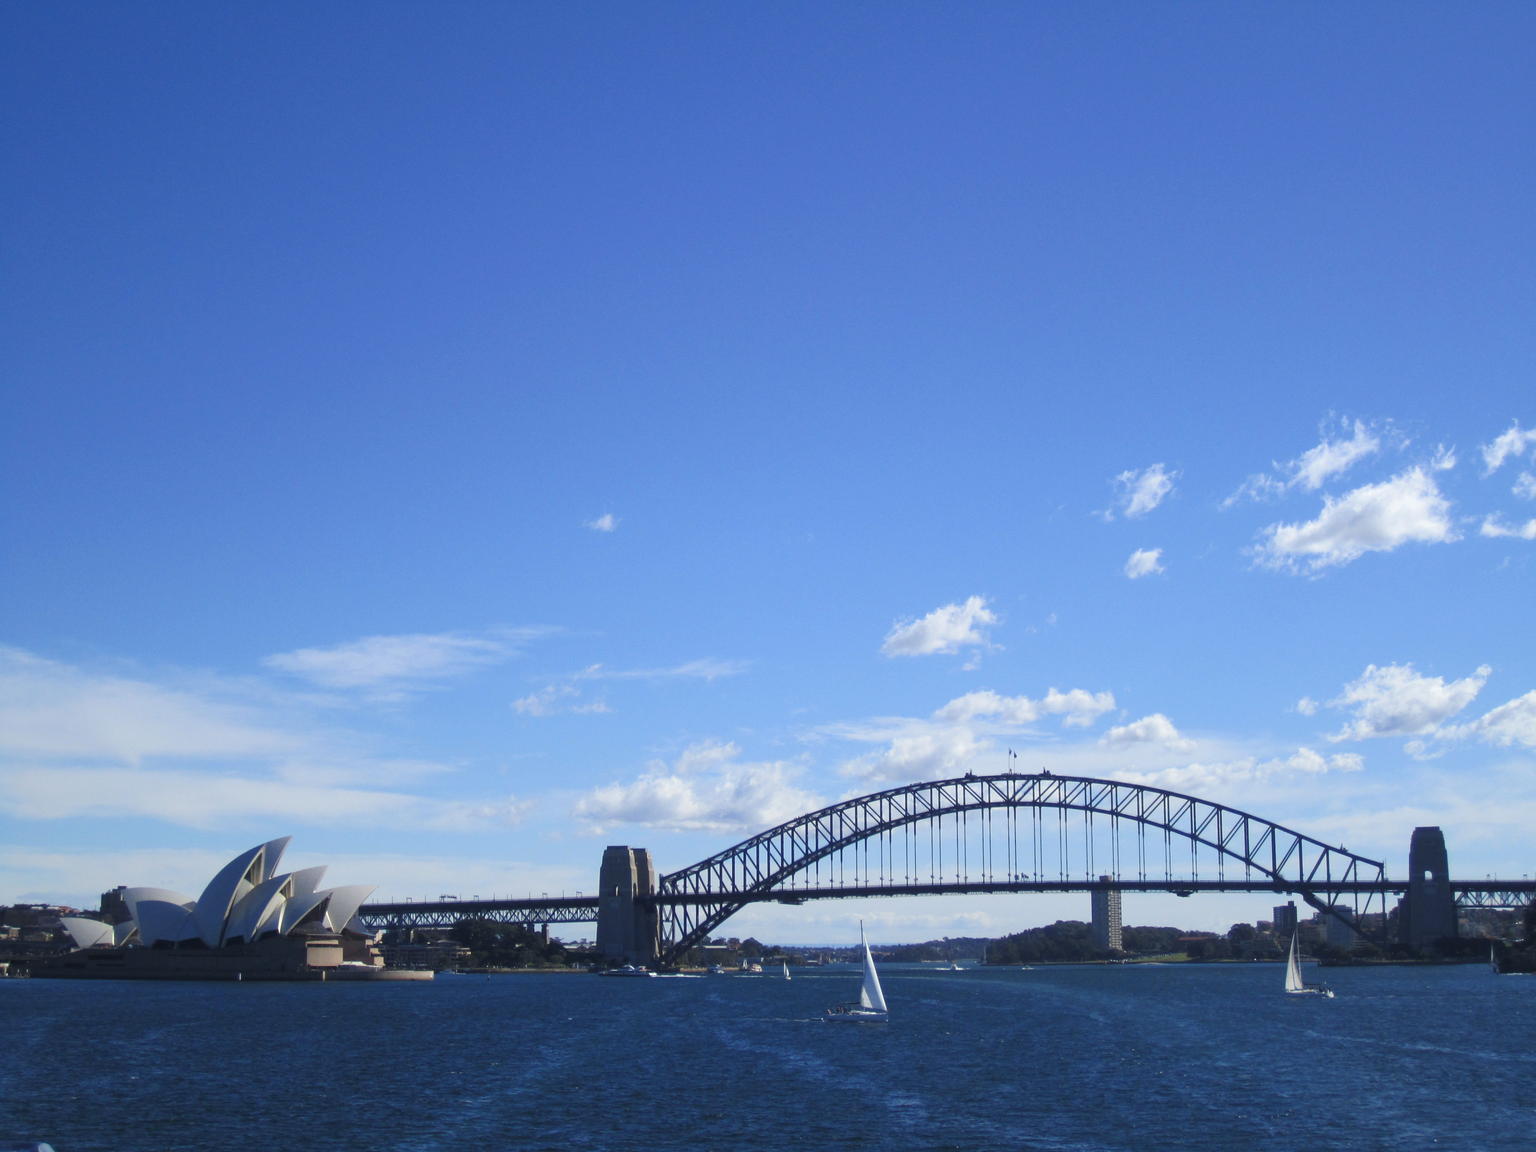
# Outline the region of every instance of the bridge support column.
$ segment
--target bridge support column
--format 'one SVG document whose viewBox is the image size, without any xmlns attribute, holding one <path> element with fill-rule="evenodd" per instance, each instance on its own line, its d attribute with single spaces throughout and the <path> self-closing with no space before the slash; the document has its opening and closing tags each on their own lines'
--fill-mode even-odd
<svg viewBox="0 0 1536 1152">
<path fill-rule="evenodd" d="M 1447 852 L 1440 827 L 1417 827 L 1412 834 L 1409 861 L 1410 879 L 1405 897 L 1399 906 L 1399 930 L 1401 942 L 1410 949 L 1427 950 L 1442 938 L 1454 938 L 1457 934 L 1457 918 L 1454 894 L 1450 885 Z"/>
<path fill-rule="evenodd" d="M 659 953 L 659 922 L 654 906 L 647 901 L 655 894 L 657 877 L 650 853 L 647 849 L 624 846 L 609 846 L 604 851 L 600 873 L 597 933 L 597 950 L 605 959 L 649 966 L 655 963 Z"/>
</svg>

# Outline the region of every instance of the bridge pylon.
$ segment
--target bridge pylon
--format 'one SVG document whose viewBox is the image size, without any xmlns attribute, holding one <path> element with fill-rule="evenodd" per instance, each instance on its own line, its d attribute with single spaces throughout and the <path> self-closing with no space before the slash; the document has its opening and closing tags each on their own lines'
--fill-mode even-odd
<svg viewBox="0 0 1536 1152">
<path fill-rule="evenodd" d="M 1431 949 L 1439 939 L 1457 937 L 1457 916 L 1455 896 L 1449 876 L 1447 849 L 1442 831 L 1438 826 L 1416 827 L 1411 838 L 1409 858 L 1409 879 L 1405 897 L 1400 907 L 1400 940 L 1409 948 L 1417 951 Z"/>
<path fill-rule="evenodd" d="M 657 886 L 657 876 L 649 849 L 610 845 L 604 851 L 600 873 L 596 950 L 607 960 L 644 965 L 655 965 L 660 951 L 659 918 L 653 901 Z"/>
</svg>

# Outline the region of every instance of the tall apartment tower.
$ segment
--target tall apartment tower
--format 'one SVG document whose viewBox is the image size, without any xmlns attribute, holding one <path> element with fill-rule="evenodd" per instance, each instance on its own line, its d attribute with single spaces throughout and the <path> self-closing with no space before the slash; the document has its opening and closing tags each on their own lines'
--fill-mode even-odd
<svg viewBox="0 0 1536 1152">
<path fill-rule="evenodd" d="M 1122 919 L 1120 890 L 1113 886 L 1115 878 L 1109 875 L 1101 875 L 1099 879 L 1101 886 L 1091 892 L 1092 923 L 1091 928 L 1092 941 L 1096 949 L 1117 951 L 1122 950 Z"/>
<path fill-rule="evenodd" d="M 1275 937 L 1283 942 L 1287 941 L 1292 934 L 1296 932 L 1298 924 L 1298 912 L 1294 901 L 1289 901 L 1284 905 L 1274 906 L 1272 913 Z"/>
</svg>

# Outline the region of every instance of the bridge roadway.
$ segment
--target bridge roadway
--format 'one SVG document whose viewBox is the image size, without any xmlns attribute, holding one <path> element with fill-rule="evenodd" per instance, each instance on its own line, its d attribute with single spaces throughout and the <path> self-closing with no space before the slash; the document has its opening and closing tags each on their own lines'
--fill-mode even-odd
<svg viewBox="0 0 1536 1152">
<path fill-rule="evenodd" d="M 808 900 L 953 894 L 1090 892 L 1103 889 L 1184 896 L 1213 892 L 1267 892 L 1297 896 L 1299 890 L 1277 885 L 1265 877 L 1237 880 L 1125 879 L 1108 882 L 1084 877 L 1041 881 L 1010 881 L 879 884 L 829 887 L 801 887 L 741 892 L 679 893 L 658 894 L 645 901 L 657 906 L 670 905 L 772 902 L 797 905 Z M 357 916 L 370 928 L 446 928 L 469 918 L 528 925 L 596 922 L 599 897 L 580 895 L 573 897 L 382 902 L 362 905 Z M 1505 880 L 1489 878 L 1477 881 L 1449 881 L 1458 909 L 1524 909 L 1536 896 L 1536 879 Z M 1409 889 L 1407 880 L 1335 882 L 1331 890 L 1366 895 L 1386 893 L 1400 896 Z"/>
</svg>

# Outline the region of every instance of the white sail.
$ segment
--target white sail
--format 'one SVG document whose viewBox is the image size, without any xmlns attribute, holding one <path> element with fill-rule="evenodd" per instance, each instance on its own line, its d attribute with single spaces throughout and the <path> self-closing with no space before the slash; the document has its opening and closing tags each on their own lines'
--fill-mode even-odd
<svg viewBox="0 0 1536 1152">
<path fill-rule="evenodd" d="M 782 963 L 782 976 L 785 981 L 791 980 L 791 977 L 787 965 L 787 960 Z"/>
<path fill-rule="evenodd" d="M 873 1011 L 884 1012 L 888 1011 L 879 979 L 870 950 L 864 938 L 863 928 L 861 923 L 861 942 L 863 949 L 863 981 L 860 993 L 860 1006 Z"/>
<path fill-rule="evenodd" d="M 1297 935 L 1293 933 L 1287 964 L 1285 982 L 1285 991 L 1289 993 L 1299 992 L 1303 990 L 1304 986 L 1298 961 L 1297 946 Z"/>
</svg>

